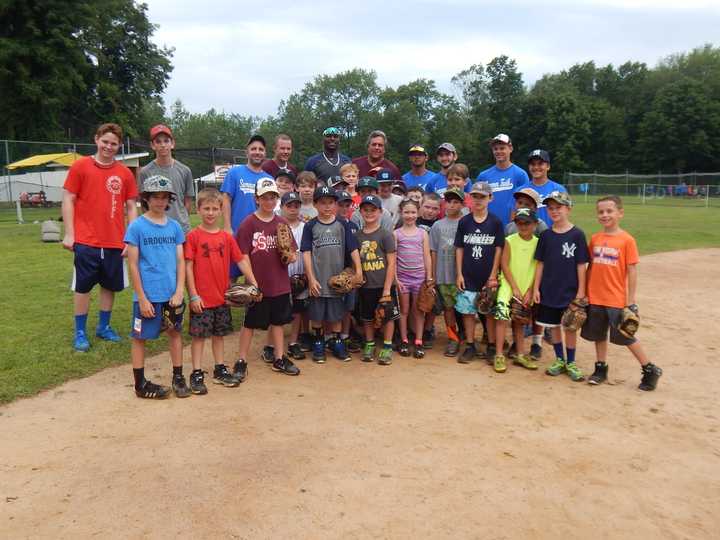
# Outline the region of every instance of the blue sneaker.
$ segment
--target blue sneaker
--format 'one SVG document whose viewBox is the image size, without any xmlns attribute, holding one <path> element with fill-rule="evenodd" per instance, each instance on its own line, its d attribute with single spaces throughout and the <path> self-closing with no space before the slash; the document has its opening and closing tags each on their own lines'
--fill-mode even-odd
<svg viewBox="0 0 720 540">
<path fill-rule="evenodd" d="M 81 352 L 86 352 L 90 349 L 90 344 L 84 332 L 79 330 L 75 335 L 73 346 L 76 351 Z"/>
<path fill-rule="evenodd" d="M 96 337 L 107 341 L 114 342 L 121 342 L 121 338 L 109 325 L 102 328 L 96 328 Z"/>
<path fill-rule="evenodd" d="M 317 363 L 324 363 L 326 360 L 325 349 L 325 345 L 324 340 L 321 339 L 313 341 L 312 354 L 312 359 Z"/>
<path fill-rule="evenodd" d="M 351 361 L 351 357 L 348 353 L 344 340 L 338 339 L 334 341 L 332 351 L 334 356 L 339 360 L 343 362 Z"/>
</svg>

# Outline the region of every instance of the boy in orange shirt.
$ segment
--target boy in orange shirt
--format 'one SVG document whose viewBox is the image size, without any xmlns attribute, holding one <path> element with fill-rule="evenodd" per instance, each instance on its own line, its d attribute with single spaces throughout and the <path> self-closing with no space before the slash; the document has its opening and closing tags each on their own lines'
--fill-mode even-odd
<svg viewBox="0 0 720 540">
<path fill-rule="evenodd" d="M 646 391 L 654 390 L 662 373 L 661 369 L 650 362 L 639 342 L 634 338 L 626 338 L 618 330 L 625 305 L 637 312 L 636 300 L 638 251 L 634 238 L 628 233 L 620 228 L 620 221 L 624 215 L 623 205 L 620 197 L 613 195 L 599 198 L 596 204 L 598 220 L 604 230 L 593 235 L 589 244 L 590 260 L 587 282 L 587 293 L 590 305 L 588 309 L 588 318 L 581 332 L 582 338 L 595 342 L 596 354 L 595 370 L 589 380 L 589 384 L 598 385 L 607 380 L 607 372 L 608 328 L 610 342 L 617 345 L 626 346 L 642 366 L 642 379 L 638 389 Z"/>
</svg>

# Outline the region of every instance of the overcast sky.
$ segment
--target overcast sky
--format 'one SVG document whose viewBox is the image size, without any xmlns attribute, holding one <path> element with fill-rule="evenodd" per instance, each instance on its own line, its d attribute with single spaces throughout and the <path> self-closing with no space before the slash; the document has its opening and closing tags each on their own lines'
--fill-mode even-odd
<svg viewBox="0 0 720 540">
<path fill-rule="evenodd" d="M 149 6 L 149 19 L 160 26 L 155 35 L 156 43 L 174 48 L 174 70 L 164 98 L 169 106 L 178 97 L 191 112 L 203 112 L 211 108 L 246 115 L 275 115 L 280 100 L 299 90 L 319 74 L 333 74 L 357 67 L 376 70 L 380 86 L 395 86 L 420 78 L 433 79 L 441 90 L 452 93 L 451 76 L 473 64 L 484 63 L 503 53 L 516 60 L 526 84 L 530 84 L 546 73 L 557 72 L 576 63 L 594 60 L 597 65 L 621 64 L 628 60 L 641 61 L 653 66 L 667 55 L 690 50 L 706 43 L 720 44 L 720 0 L 564 0 L 536 2 L 524 0 L 482 1 L 460 0 L 429 1 L 357 0 L 353 2 L 273 1 L 261 3 L 241 0 L 144 0 Z"/>
</svg>

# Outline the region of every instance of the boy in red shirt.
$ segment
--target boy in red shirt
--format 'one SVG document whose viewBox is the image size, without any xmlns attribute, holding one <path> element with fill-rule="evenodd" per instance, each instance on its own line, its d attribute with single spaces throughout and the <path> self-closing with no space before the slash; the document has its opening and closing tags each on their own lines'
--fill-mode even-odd
<svg viewBox="0 0 720 540">
<path fill-rule="evenodd" d="M 117 343 L 122 338 L 110 327 L 110 321 L 115 292 L 122 291 L 128 284 L 123 262 L 125 251 L 124 237 L 126 224 L 137 218 L 136 199 L 138 195 L 136 181 L 131 171 L 114 159 L 122 142 L 122 129 L 118 124 L 108 123 L 98 127 L 94 139 L 98 149 L 95 155 L 81 158 L 71 166 L 64 184 L 62 211 L 65 233 L 62 244 L 64 248 L 74 253 L 74 271 L 72 287 L 74 294 L 75 333 L 73 346 L 76 351 L 85 352 L 91 347 L 86 334 L 86 327 L 91 291 L 96 284 L 100 285 L 100 312 L 95 334 L 101 339 Z"/>
<path fill-rule="evenodd" d="M 607 380 L 607 372 L 608 328 L 610 342 L 617 345 L 626 346 L 642 366 L 642 379 L 638 389 L 646 391 L 654 390 L 662 373 L 659 367 L 650 362 L 639 342 L 634 338 L 627 338 L 617 330 L 621 320 L 623 308 L 627 306 L 637 312 L 636 300 L 638 251 L 634 238 L 628 233 L 620 228 L 620 221 L 624 215 L 623 205 L 620 197 L 612 195 L 598 199 L 596 204 L 598 220 L 604 230 L 593 235 L 589 244 L 590 260 L 587 283 L 587 293 L 590 305 L 588 309 L 588 318 L 581 331 L 581 335 L 584 339 L 595 342 L 596 354 L 595 370 L 589 380 L 589 384 L 598 385 Z"/>
<path fill-rule="evenodd" d="M 247 363 L 237 361 L 232 375 L 224 363 L 224 337 L 233 331 L 231 311 L 225 300 L 224 294 L 229 285 L 229 268 L 231 263 L 237 264 L 248 283 L 257 284 L 247 259 L 241 252 L 233 236 L 219 226 L 218 219 L 222 214 L 222 195 L 216 188 L 205 188 L 198 193 L 197 208 L 203 222 L 187 235 L 184 251 L 186 263 L 186 278 L 190 304 L 190 317 L 189 332 L 192 338 L 191 351 L 193 370 L 190 377 L 190 390 L 195 394 L 207 394 L 201 365 L 205 343 L 210 337 L 214 359 L 213 382 L 229 387 L 238 386 L 247 376 Z"/>
</svg>

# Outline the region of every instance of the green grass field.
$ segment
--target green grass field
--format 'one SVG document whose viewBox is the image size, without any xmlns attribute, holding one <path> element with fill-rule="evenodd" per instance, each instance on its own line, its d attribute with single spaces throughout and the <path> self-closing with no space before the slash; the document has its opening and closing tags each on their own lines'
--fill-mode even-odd
<svg viewBox="0 0 720 540">
<path fill-rule="evenodd" d="M 0 264 L 0 298 L 3 308 L 0 312 L 3 352 L 0 358 L 0 403 L 35 394 L 41 390 L 58 385 L 69 379 L 86 376 L 107 367 L 129 362 L 129 340 L 125 338 L 121 344 L 109 344 L 93 339 L 91 351 L 84 354 L 72 352 L 71 341 L 73 331 L 72 296 L 69 287 L 72 271 L 72 255 L 56 243 L 46 244 L 40 242 L 40 224 L 32 222 L 60 216 L 59 208 L 24 210 L 25 225 L 13 223 L 14 209 L 0 209 L 0 249 L 3 255 Z M 636 237 L 642 254 L 692 248 L 720 246 L 720 209 L 627 205 L 624 227 Z M 117 295 L 113 317 L 113 325 L 123 336 L 129 333 L 132 295 L 129 290 Z M 572 220 L 588 234 L 598 230 L 592 204 L 580 202 L 572 211 Z M 87 328 L 92 332 L 97 320 L 97 302 L 94 294 Z M 165 338 L 149 343 L 148 351 L 153 354 L 166 348 Z M 128 366 L 128 382 L 131 376 Z"/>
</svg>

